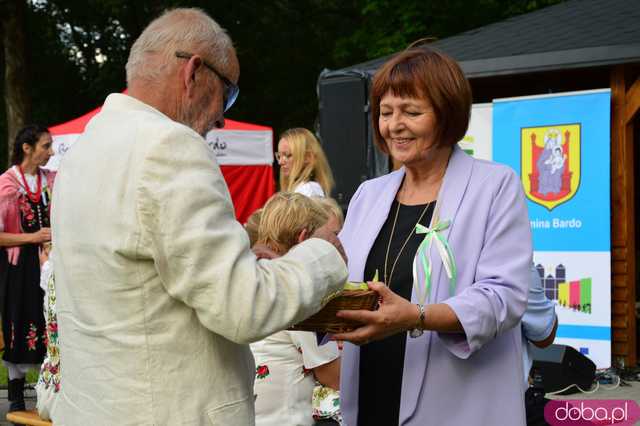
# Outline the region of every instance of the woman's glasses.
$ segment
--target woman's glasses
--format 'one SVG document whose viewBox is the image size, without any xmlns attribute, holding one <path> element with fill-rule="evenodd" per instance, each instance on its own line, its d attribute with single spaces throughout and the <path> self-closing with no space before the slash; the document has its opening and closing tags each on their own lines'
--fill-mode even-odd
<svg viewBox="0 0 640 426">
<path fill-rule="evenodd" d="M 291 153 L 279 152 L 279 151 L 275 153 L 276 160 L 279 162 L 285 159 L 288 160 L 290 160 L 291 159 L 293 155 Z"/>
</svg>

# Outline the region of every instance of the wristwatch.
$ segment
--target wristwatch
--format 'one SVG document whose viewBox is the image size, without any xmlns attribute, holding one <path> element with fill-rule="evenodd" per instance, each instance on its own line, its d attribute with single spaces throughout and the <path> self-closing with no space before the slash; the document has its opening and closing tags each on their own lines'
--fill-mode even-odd
<svg viewBox="0 0 640 426">
<path fill-rule="evenodd" d="M 419 317 L 417 322 L 415 328 L 409 330 L 409 336 L 412 338 L 416 338 L 421 336 L 424 332 L 423 323 L 425 316 L 425 309 L 424 305 L 420 304 L 415 304 L 418 306 L 419 310 Z"/>
</svg>

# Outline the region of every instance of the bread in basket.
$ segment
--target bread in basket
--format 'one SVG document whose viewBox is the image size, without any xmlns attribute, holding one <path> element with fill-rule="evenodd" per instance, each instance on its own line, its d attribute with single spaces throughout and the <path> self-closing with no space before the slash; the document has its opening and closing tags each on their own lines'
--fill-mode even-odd
<svg viewBox="0 0 640 426">
<path fill-rule="evenodd" d="M 321 310 L 315 314 L 290 328 L 291 330 L 321 332 L 335 334 L 350 331 L 361 325 L 357 322 L 338 317 L 337 318 L 336 313 L 341 310 L 373 310 L 377 309 L 378 301 L 378 295 L 375 291 L 369 290 L 368 286 L 364 283 L 359 283 L 347 282 L 342 291 L 329 296 L 329 300 Z"/>
</svg>

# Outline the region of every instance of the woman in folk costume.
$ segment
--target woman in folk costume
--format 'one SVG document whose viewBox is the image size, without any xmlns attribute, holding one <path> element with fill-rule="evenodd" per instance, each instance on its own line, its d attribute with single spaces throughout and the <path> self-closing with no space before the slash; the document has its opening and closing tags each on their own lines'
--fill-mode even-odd
<svg viewBox="0 0 640 426">
<path fill-rule="evenodd" d="M 412 48 L 393 57 L 376 73 L 371 90 L 372 119 L 377 145 L 402 166 L 398 171 L 363 183 L 352 197 L 340 237 L 349 260 L 349 280 L 354 281 L 369 280 L 378 272 L 382 282 L 369 285 L 381 295 L 378 311 L 343 311 L 339 315 L 365 324 L 352 332 L 335 335 L 335 339 L 348 341 L 343 350 L 341 378 L 341 407 L 346 425 L 445 425 L 524 425 L 525 417 L 520 319 L 526 308 L 532 247 L 526 203 L 519 177 L 507 166 L 471 158 L 457 146 L 467 130 L 472 99 L 470 86 L 458 64 L 446 55 L 427 48 Z"/>
<path fill-rule="evenodd" d="M 334 184 L 333 176 L 325 154 L 317 138 L 308 130 L 304 128 L 292 128 L 285 131 L 281 136 L 276 154 L 276 158 L 280 166 L 279 182 L 281 191 L 300 193 L 310 197 L 330 197 Z"/>
<path fill-rule="evenodd" d="M 8 370 L 9 379 L 8 398 L 10 402 L 9 411 L 24 410 L 23 390 L 26 370 L 39 368 L 45 353 L 45 323 L 42 310 L 43 292 L 40 286 L 40 272 L 39 253 L 40 245 L 51 240 L 49 217 L 54 174 L 42 168 L 53 154 L 51 136 L 46 128 L 36 125 L 30 125 L 19 131 L 15 139 L 12 156 L 12 166 L 0 176 L 0 304 L 4 345 L 3 361 Z"/>
</svg>

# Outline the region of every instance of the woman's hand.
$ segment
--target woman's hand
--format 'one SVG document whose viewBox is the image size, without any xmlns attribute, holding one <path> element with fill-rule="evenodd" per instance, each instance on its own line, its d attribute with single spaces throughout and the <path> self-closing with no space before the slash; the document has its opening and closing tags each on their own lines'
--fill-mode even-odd
<svg viewBox="0 0 640 426">
<path fill-rule="evenodd" d="M 44 227 L 39 230 L 39 231 L 30 234 L 32 239 L 32 243 L 35 244 L 40 244 L 42 243 L 51 241 L 51 231 L 49 227 Z"/>
<path fill-rule="evenodd" d="M 333 340 L 345 340 L 360 345 L 368 343 L 375 340 L 379 340 L 394 334 L 414 328 L 419 318 L 419 312 L 418 307 L 402 297 L 397 295 L 382 283 L 374 282 L 368 282 L 369 288 L 377 292 L 380 296 L 379 309 L 375 311 L 361 310 L 353 310 L 339 311 L 336 316 L 365 324 L 350 332 L 337 334 L 332 337 Z"/>
</svg>

